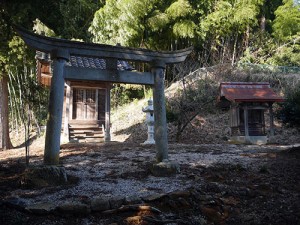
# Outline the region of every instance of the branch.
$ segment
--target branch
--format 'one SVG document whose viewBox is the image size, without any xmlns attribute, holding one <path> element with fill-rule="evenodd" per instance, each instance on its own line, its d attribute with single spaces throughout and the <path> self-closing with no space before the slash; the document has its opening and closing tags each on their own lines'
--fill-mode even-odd
<svg viewBox="0 0 300 225">
<path fill-rule="evenodd" d="M 182 133 L 184 129 L 188 126 L 188 123 L 189 125 L 191 121 L 203 110 L 203 106 L 204 106 L 214 101 L 214 99 L 211 100 L 205 103 L 196 111 L 194 115 L 192 115 L 182 127 L 180 130 L 180 133 Z"/>
<path fill-rule="evenodd" d="M 153 217 L 149 216 L 142 216 L 142 220 L 143 219 L 148 222 L 150 222 L 156 224 L 167 224 L 176 223 L 176 224 L 180 222 L 180 223 L 184 223 L 184 221 L 180 219 L 170 220 L 167 219 L 163 220 L 157 219 Z"/>
<path fill-rule="evenodd" d="M 294 43 L 295 45 L 296 41 L 300 40 L 300 36 L 299 36 L 294 39 L 280 46 L 276 49 L 273 51 L 277 51 L 276 52 L 282 48 L 292 43 Z"/>
<path fill-rule="evenodd" d="M 154 207 L 146 205 L 124 205 L 120 207 L 120 208 L 108 210 L 101 212 L 104 214 L 112 214 L 121 212 L 132 211 L 150 211 L 154 213 L 160 213 L 162 212 L 158 209 Z"/>
</svg>

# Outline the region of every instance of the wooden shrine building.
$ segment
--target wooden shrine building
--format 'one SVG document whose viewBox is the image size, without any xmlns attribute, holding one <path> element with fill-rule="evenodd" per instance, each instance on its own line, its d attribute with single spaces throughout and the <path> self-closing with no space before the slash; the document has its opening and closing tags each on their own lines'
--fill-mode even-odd
<svg viewBox="0 0 300 225">
<path fill-rule="evenodd" d="M 167 64 L 179 63 L 185 60 L 187 55 L 191 53 L 192 48 L 185 49 L 169 52 L 161 52 L 144 49 L 131 48 L 73 41 L 56 38 L 47 37 L 35 34 L 24 29 L 15 26 L 16 31 L 28 46 L 36 50 L 50 55 L 51 61 L 51 80 L 48 115 L 45 143 L 44 158 L 44 164 L 55 165 L 59 164 L 60 139 L 61 134 L 64 99 L 65 99 L 64 133 L 68 132 L 68 127 L 72 125 L 73 120 L 86 120 L 87 118 L 97 121 L 97 125 L 105 128 L 105 140 L 110 141 L 109 121 L 110 103 L 109 91 L 112 83 L 125 83 L 151 85 L 153 90 L 153 101 L 155 121 L 154 124 L 154 131 L 156 146 L 156 157 L 157 165 L 168 162 L 168 148 L 167 131 L 166 114 L 164 90 L 165 68 Z M 119 69 L 120 63 L 125 62 L 140 62 L 149 64 L 152 72 L 141 72 L 124 69 Z M 46 74 L 48 69 L 40 67 L 41 71 Z"/>
<path fill-rule="evenodd" d="M 276 102 L 283 102 L 284 100 L 282 97 L 277 95 L 270 87 L 269 83 L 263 82 L 221 82 L 219 90 L 219 106 L 230 109 L 230 118 L 231 140 L 243 143 L 264 144 L 268 142 L 268 134 L 269 132 L 269 137 L 274 135 L 274 122 L 272 105 Z M 267 133 L 265 119 L 265 110 L 269 110 L 269 125 L 270 129 Z"/>
<path fill-rule="evenodd" d="M 66 80 L 65 85 L 62 124 L 63 138 L 68 140 L 66 141 L 87 142 L 95 142 L 110 141 L 110 91 L 112 86 L 112 82 L 95 81 Z M 40 84 L 51 87 L 52 70 L 50 54 L 38 51 L 36 52 L 37 68 L 37 77 Z M 106 63 L 104 59 L 96 58 L 91 58 L 80 56 L 70 56 L 70 61 L 64 65 L 69 69 L 74 69 L 74 74 L 76 69 L 89 69 L 106 70 Z M 120 71 L 133 71 L 133 67 L 127 62 L 117 60 L 117 69 Z"/>
</svg>

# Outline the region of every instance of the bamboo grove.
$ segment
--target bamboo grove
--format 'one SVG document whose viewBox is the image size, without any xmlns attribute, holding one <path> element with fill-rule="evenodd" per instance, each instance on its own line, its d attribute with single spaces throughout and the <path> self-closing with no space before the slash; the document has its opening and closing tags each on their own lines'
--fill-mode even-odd
<svg viewBox="0 0 300 225">
<path fill-rule="evenodd" d="M 41 125 L 44 124 L 43 120 L 45 120 L 47 113 L 47 109 L 48 89 L 38 84 L 36 76 L 35 62 L 34 55 L 27 49 L 22 41 L 19 37 L 15 36 L 9 44 L 9 59 L 7 63 L 8 91 L 9 122 L 11 131 L 14 131 L 14 135 L 19 135 L 20 130 L 24 135 L 24 140 L 26 151 L 26 156 L 29 156 L 29 142 L 32 137 L 31 135 L 33 130 L 37 130 L 36 135 L 41 134 Z"/>
</svg>

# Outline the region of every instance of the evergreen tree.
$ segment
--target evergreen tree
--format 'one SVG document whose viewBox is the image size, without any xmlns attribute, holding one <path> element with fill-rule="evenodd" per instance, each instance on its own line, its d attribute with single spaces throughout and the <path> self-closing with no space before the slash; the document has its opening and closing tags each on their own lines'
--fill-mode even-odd
<svg viewBox="0 0 300 225">
<path fill-rule="evenodd" d="M 186 0 L 171 1 L 149 0 L 133 1 L 135 0 L 123 0 L 119 1 L 113 0 L 108 0 L 104 7 L 100 8 L 95 14 L 94 19 L 89 29 L 93 37 L 94 42 L 116 45 L 118 43 L 125 46 L 139 47 L 143 47 L 161 50 L 177 49 L 176 45 L 183 43 L 180 48 L 189 46 L 194 37 L 195 39 L 197 18 L 194 17 L 195 13 L 191 4 Z M 185 39 L 191 40 L 184 42 Z"/>
<path fill-rule="evenodd" d="M 276 43 L 274 51 L 272 57 L 267 61 L 273 64 L 277 65 L 294 66 L 300 66 L 300 5 L 295 4 L 293 0 L 284 0 L 283 5 L 278 7 L 278 8 L 275 12 L 276 17 L 274 21 L 273 28 L 273 35 L 275 39 Z"/>
<path fill-rule="evenodd" d="M 300 5 L 295 5 L 293 1 L 294 0 L 283 0 L 283 5 L 279 7 L 278 8 L 275 12 L 276 17 L 274 21 L 273 28 L 274 32 L 273 33 L 277 40 L 282 41 L 288 41 L 292 39 L 300 36 Z"/>
<path fill-rule="evenodd" d="M 59 0 L 60 1 L 49 0 L 42 2 L 38 0 L 16 0 L 12 1 L 0 1 L 0 63 L 0 85 L 1 89 L 0 98 L 0 103 L 1 107 L 0 114 L 0 130 L 1 134 L 0 141 L 0 148 L 11 148 L 9 137 L 8 103 L 11 103 L 9 93 L 9 88 L 15 88 L 15 93 L 21 92 L 23 97 L 28 98 L 25 102 L 35 101 L 28 95 L 24 95 L 21 89 L 22 85 L 14 87 L 15 83 L 20 77 L 24 78 L 22 81 L 25 85 L 34 85 L 34 70 L 28 69 L 36 67 L 29 61 L 34 60 L 34 51 L 28 51 L 22 52 L 22 46 L 27 49 L 23 43 L 18 41 L 12 28 L 13 23 L 30 30 L 34 25 L 37 32 L 40 29 L 38 21 L 42 21 L 46 26 L 53 29 L 52 35 L 56 33 L 59 37 L 80 39 L 85 40 L 89 40 L 88 32 L 86 27 L 92 19 L 92 16 L 96 9 L 102 5 L 102 1 L 90 0 L 73 0 L 69 1 Z M 28 90 L 35 90 L 31 88 L 27 87 Z"/>
</svg>

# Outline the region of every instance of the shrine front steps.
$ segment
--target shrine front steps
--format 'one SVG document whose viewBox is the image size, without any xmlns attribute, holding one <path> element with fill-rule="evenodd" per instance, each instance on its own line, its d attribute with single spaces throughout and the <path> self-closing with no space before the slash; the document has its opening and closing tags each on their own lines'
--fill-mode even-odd
<svg viewBox="0 0 300 225">
<path fill-rule="evenodd" d="M 100 125 L 99 121 L 95 120 L 91 121 L 86 121 L 83 120 L 79 121 L 70 121 L 69 126 L 69 138 L 70 142 L 104 142 L 104 127 Z"/>
</svg>

